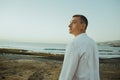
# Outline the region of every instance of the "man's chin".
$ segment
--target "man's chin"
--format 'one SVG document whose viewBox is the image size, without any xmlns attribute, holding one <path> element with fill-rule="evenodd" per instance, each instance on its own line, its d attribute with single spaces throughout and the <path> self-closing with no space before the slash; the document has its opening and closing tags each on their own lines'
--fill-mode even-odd
<svg viewBox="0 0 120 80">
<path fill-rule="evenodd" d="M 72 34 L 72 32 L 68 32 L 71 34 Z"/>
</svg>

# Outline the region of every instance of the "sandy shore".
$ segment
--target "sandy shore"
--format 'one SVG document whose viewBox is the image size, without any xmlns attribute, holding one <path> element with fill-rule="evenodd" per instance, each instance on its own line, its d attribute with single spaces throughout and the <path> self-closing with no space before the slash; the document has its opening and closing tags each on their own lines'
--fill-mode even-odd
<svg viewBox="0 0 120 80">
<path fill-rule="evenodd" d="M 18 54 L 20 55 L 11 54 L 5 55 L 7 54 L 2 54 L 2 56 L 0 56 L 0 80 L 58 80 L 59 75 L 61 70 L 62 65 L 62 61 L 63 57 L 55 55 L 45 56 L 42 57 L 37 55 L 38 56 L 32 55 L 33 56 L 26 55 L 22 55 Z M 101 80 L 120 80 L 120 58 L 113 58 L 108 59 L 100 59 L 100 74 Z M 16 57 L 13 57 L 14 56 Z"/>
</svg>

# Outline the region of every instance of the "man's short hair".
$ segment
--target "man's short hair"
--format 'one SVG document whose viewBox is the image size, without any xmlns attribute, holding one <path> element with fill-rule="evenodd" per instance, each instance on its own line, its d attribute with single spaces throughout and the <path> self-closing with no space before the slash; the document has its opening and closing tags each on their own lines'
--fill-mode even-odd
<svg viewBox="0 0 120 80">
<path fill-rule="evenodd" d="M 75 14 L 77 15 L 73 15 L 73 17 L 80 17 L 80 23 L 85 23 L 86 24 L 85 28 L 87 28 L 88 24 L 88 22 L 87 18 L 83 15 Z"/>
</svg>

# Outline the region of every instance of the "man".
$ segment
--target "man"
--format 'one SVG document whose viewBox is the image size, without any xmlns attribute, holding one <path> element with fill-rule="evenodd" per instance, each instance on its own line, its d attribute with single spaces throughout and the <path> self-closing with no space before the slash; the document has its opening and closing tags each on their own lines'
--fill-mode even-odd
<svg viewBox="0 0 120 80">
<path fill-rule="evenodd" d="M 88 23 L 88 21 L 86 17 L 82 15 L 74 15 L 72 18 L 72 20 L 70 24 L 69 25 L 69 32 L 75 36 L 75 38 L 73 40 L 68 46 L 66 50 L 65 56 L 62 69 L 59 79 L 60 80 L 99 80 L 99 57 L 96 46 L 95 42 L 90 38 L 87 36 L 86 31 Z"/>
</svg>

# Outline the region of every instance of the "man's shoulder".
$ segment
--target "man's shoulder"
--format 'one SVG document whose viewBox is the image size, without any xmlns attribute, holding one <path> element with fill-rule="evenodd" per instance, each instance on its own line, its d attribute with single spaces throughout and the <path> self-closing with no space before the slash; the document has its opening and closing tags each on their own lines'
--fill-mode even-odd
<svg viewBox="0 0 120 80">
<path fill-rule="evenodd" d="M 75 38 L 74 39 L 72 42 L 72 44 L 80 45 L 91 44 L 95 44 L 95 41 L 93 39 L 86 35 L 82 36 L 79 36 Z"/>
</svg>

